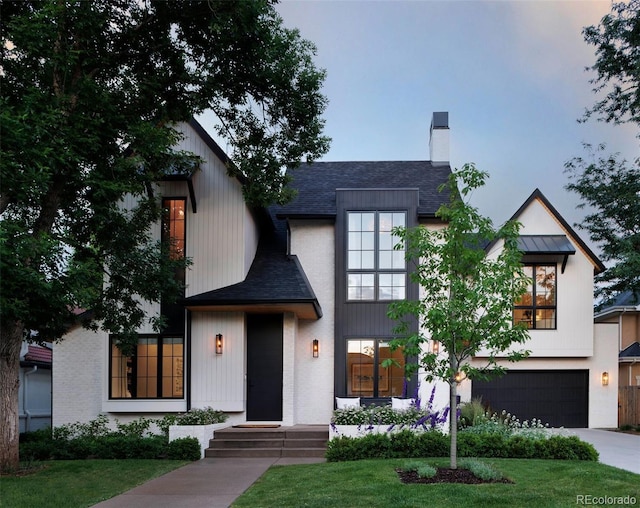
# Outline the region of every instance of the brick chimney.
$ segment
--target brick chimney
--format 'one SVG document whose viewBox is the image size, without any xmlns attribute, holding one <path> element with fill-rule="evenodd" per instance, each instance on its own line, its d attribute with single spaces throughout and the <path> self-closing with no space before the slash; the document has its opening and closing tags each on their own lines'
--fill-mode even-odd
<svg viewBox="0 0 640 508">
<path fill-rule="evenodd" d="M 430 129 L 430 139 L 429 144 L 430 156 L 430 160 L 434 163 L 446 164 L 449 163 L 449 137 L 448 112 L 434 112 Z"/>
</svg>

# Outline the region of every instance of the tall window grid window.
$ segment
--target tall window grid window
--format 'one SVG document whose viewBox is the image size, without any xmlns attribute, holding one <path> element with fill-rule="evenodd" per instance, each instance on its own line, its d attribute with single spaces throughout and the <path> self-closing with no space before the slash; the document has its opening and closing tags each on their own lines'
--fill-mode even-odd
<svg viewBox="0 0 640 508">
<path fill-rule="evenodd" d="M 557 270 L 555 264 L 529 264 L 524 267 L 525 274 L 532 280 L 524 296 L 514 303 L 514 324 L 523 323 L 530 329 L 556 329 L 557 320 L 556 316 L 557 304 L 556 300 L 557 290 Z"/>
<path fill-rule="evenodd" d="M 347 344 L 347 395 L 359 397 L 400 397 L 405 396 L 405 362 L 403 350 L 399 348 L 392 352 L 389 346 L 389 340 L 383 339 L 348 339 Z M 388 367 L 382 367 L 382 362 L 389 358 L 395 359 L 396 363 Z"/>
<path fill-rule="evenodd" d="M 406 227 L 406 212 L 371 212 L 348 212 L 347 217 L 348 228 L 347 249 L 347 299 L 355 301 L 360 300 L 370 301 L 381 300 L 400 300 L 406 298 L 406 266 L 404 245 L 398 249 L 394 247 L 401 242 L 393 233 L 395 227 Z"/>
<path fill-rule="evenodd" d="M 124 356 L 116 344 L 115 337 L 110 339 L 111 362 L 110 391 L 110 398 L 115 399 L 132 398 L 137 399 L 182 398 L 184 393 L 183 386 L 184 349 L 182 337 L 147 336 L 139 338 L 135 353 L 131 356 Z"/>
</svg>

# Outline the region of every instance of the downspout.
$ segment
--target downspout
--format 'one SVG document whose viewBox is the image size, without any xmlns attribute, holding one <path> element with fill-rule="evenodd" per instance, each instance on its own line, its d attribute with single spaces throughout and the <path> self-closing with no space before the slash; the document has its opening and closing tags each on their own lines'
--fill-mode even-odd
<svg viewBox="0 0 640 508">
<path fill-rule="evenodd" d="M 28 384 L 27 377 L 33 373 L 37 372 L 38 368 L 37 365 L 34 365 L 31 370 L 24 372 L 23 397 L 23 411 L 26 415 L 25 426 L 25 432 L 29 432 L 30 430 L 31 412 L 27 409 L 28 405 L 27 403 L 28 401 Z"/>
</svg>

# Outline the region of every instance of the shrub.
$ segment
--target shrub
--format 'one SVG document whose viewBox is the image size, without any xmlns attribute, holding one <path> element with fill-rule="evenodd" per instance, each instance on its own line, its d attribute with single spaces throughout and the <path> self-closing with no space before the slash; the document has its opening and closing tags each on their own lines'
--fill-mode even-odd
<svg viewBox="0 0 640 508">
<path fill-rule="evenodd" d="M 598 455 L 593 446 L 580 440 L 575 436 L 552 436 L 547 439 L 541 439 L 518 435 L 510 437 L 494 433 L 483 434 L 471 433 L 459 433 L 458 438 L 458 454 L 462 457 L 538 458 L 543 459 L 564 459 L 598 461 Z M 340 437 L 329 440 L 326 456 L 328 462 L 347 461 L 375 458 L 401 458 L 445 457 L 449 455 L 450 437 L 436 431 L 418 433 L 405 431 L 394 434 L 371 434 L 360 438 Z"/>
<path fill-rule="evenodd" d="M 473 426 L 485 418 L 485 408 L 483 407 L 481 398 L 473 398 L 471 401 L 463 403 L 460 406 L 459 428 L 460 428 Z"/>
<path fill-rule="evenodd" d="M 485 481 L 500 480 L 504 477 L 501 473 L 489 465 L 476 459 L 470 459 L 462 459 L 458 465 L 461 468 L 467 469 L 473 473 L 477 477 Z"/>
<path fill-rule="evenodd" d="M 169 436 L 169 427 L 172 425 L 207 425 L 221 423 L 225 422 L 229 416 L 223 412 L 209 407 L 204 408 L 194 408 L 185 413 L 165 415 L 162 419 L 154 421 L 165 436 Z"/>
<path fill-rule="evenodd" d="M 200 444 L 197 438 L 190 437 L 186 437 L 182 438 L 179 438 L 172 441 L 168 444 L 167 451 L 167 458 L 173 460 L 184 460 L 195 461 L 200 459 L 201 453 Z"/>
</svg>

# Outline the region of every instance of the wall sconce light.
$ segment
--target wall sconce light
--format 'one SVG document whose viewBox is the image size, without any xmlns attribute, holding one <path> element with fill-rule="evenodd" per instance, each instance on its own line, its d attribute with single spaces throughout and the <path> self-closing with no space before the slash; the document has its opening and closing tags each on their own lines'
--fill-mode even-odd
<svg viewBox="0 0 640 508">
<path fill-rule="evenodd" d="M 313 339 L 312 344 L 312 352 L 313 358 L 318 358 L 319 356 L 319 343 L 318 339 Z"/>
<path fill-rule="evenodd" d="M 458 371 L 455 375 L 454 378 L 456 383 L 460 383 L 462 380 L 462 372 Z"/>
<path fill-rule="evenodd" d="M 216 337 L 215 343 L 215 347 L 216 355 L 222 355 L 223 351 L 223 335 L 221 334 L 217 334 Z"/>
<path fill-rule="evenodd" d="M 432 352 L 437 355 L 439 352 L 439 342 L 435 340 L 433 340 L 432 343 Z"/>
<path fill-rule="evenodd" d="M 601 382 L 603 386 L 607 386 L 609 383 L 609 375 L 606 371 L 602 373 L 601 378 Z"/>
</svg>

